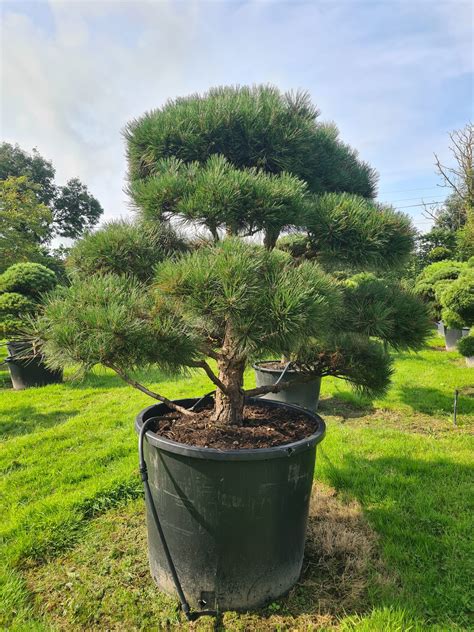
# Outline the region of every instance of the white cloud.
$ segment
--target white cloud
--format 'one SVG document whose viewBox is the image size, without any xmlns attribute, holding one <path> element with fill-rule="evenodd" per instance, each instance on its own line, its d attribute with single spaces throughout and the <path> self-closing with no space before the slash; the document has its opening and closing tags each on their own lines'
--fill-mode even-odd
<svg viewBox="0 0 474 632">
<path fill-rule="evenodd" d="M 3 15 L 1 120 L 3 138 L 29 149 L 36 145 L 43 155 L 53 160 L 60 182 L 78 175 L 102 202 L 108 218 L 128 212 L 124 193 L 125 158 L 121 130 L 127 121 L 171 97 L 205 89 L 214 84 L 273 82 L 284 88 L 307 88 L 322 111 L 322 118 L 336 120 L 344 139 L 354 145 L 381 173 L 383 189 L 410 187 L 410 182 L 433 181 L 432 152 L 444 153 L 447 131 L 466 122 L 470 106 L 465 102 L 466 88 L 456 102 L 456 92 L 472 71 L 472 6 L 462 2 L 306 3 L 262 2 L 119 2 L 102 0 L 98 2 L 50 2 L 53 29 L 47 27 L 21 3 Z"/>
</svg>

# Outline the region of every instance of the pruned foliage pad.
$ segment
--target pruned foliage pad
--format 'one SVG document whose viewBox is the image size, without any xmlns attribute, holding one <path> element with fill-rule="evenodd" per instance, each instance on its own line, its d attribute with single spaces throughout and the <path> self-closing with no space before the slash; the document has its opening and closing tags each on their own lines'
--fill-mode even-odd
<svg viewBox="0 0 474 632">
<path fill-rule="evenodd" d="M 34 597 L 35 608 L 58 630 L 108 630 L 189 629 L 179 610 L 177 600 L 158 592 L 149 574 L 146 550 L 146 534 L 143 502 L 139 501 L 119 510 L 110 512 L 92 523 L 81 544 L 65 556 L 29 570 L 27 580 Z M 198 630 L 309 630 L 333 628 L 341 615 L 363 613 L 369 608 L 368 585 L 394 583 L 384 570 L 377 552 L 376 536 L 364 519 L 359 505 L 355 501 L 347 504 L 340 500 L 333 489 L 319 485 L 314 487 L 309 519 L 306 552 L 301 580 L 287 597 L 255 614 L 225 613 L 217 622 L 207 616 L 189 627 Z"/>
</svg>

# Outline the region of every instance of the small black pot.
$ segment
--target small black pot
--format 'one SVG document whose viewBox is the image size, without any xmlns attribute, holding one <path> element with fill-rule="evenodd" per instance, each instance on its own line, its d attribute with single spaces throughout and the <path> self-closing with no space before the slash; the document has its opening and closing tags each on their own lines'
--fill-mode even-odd
<svg viewBox="0 0 474 632">
<path fill-rule="evenodd" d="M 320 395 L 321 381 L 321 377 L 316 377 L 309 382 L 299 383 L 295 382 L 291 387 L 282 390 L 277 393 L 270 393 L 260 398 L 290 404 L 297 405 L 312 411 L 317 411 Z M 253 365 L 255 373 L 257 387 L 275 384 L 282 375 L 283 370 L 270 368 L 264 366 L 270 361 L 264 361 Z M 296 381 L 299 374 L 293 370 L 287 370 L 281 381 Z"/>
<path fill-rule="evenodd" d="M 61 371 L 54 371 L 49 369 L 43 364 L 41 355 L 35 355 L 31 344 L 27 341 L 9 341 L 7 347 L 10 355 L 5 360 L 9 369 L 11 379 L 14 390 L 23 390 L 30 387 L 35 387 L 62 382 L 63 375 Z"/>
<path fill-rule="evenodd" d="M 265 449 L 221 450 L 184 445 L 160 437 L 151 431 L 147 432 L 144 447 L 152 495 L 183 590 L 191 606 L 214 610 L 244 610 L 257 608 L 287 593 L 298 579 L 302 568 L 306 525 L 315 464 L 316 446 L 325 436 L 325 424 L 319 416 L 294 406 L 285 406 L 318 420 L 318 431 L 307 438 L 290 444 Z M 148 546 L 151 573 L 160 589 L 174 594 L 174 586 L 151 511 L 147 505 Z M 147 407 L 137 417 L 135 427 L 138 432 L 147 419 L 165 414 L 169 409 L 165 404 Z M 283 406 L 277 402 L 249 400 L 273 408 Z M 189 407 L 195 403 L 196 398 L 177 401 L 181 406 Z"/>
</svg>

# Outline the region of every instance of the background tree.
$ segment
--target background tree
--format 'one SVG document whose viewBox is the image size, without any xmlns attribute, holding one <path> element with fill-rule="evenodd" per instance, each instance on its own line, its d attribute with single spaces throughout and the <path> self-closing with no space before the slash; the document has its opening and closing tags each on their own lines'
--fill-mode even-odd
<svg viewBox="0 0 474 632">
<path fill-rule="evenodd" d="M 468 217 L 467 206 L 464 200 L 455 192 L 452 192 L 444 201 L 441 206 L 437 206 L 436 209 L 432 209 L 428 216 L 432 217 L 435 221 L 435 228 L 442 229 L 453 232 L 457 231 L 465 226 Z"/>
<path fill-rule="evenodd" d="M 468 215 L 474 210 L 474 125 L 471 122 L 462 129 L 449 133 L 451 144 L 449 148 L 454 160 L 454 166 L 449 166 L 442 164 L 438 156 L 435 154 L 436 167 L 443 180 L 443 186 L 449 187 L 453 193 L 464 206 L 464 208 Z"/>
<path fill-rule="evenodd" d="M 440 293 L 440 300 L 442 307 L 442 320 L 449 326 L 455 328 L 471 327 L 474 323 L 474 268 L 467 267 L 462 270 L 457 279 L 443 287 Z"/>
<path fill-rule="evenodd" d="M 459 353 L 465 357 L 471 360 L 468 364 L 468 366 L 473 366 L 471 362 L 474 357 L 474 331 L 470 330 L 472 331 L 466 336 L 465 336 L 459 340 L 457 345 Z"/>
<path fill-rule="evenodd" d="M 457 245 L 456 233 L 448 227 L 435 227 L 427 233 L 419 235 L 416 240 L 416 253 L 419 260 L 419 272 L 425 266 L 440 260 L 447 259 L 453 259 L 455 256 Z M 439 250 L 441 247 L 442 251 Z"/>
<path fill-rule="evenodd" d="M 470 122 L 463 129 L 457 130 L 449 134 L 451 144 L 449 148 L 453 158 L 453 166 L 444 165 L 435 153 L 435 162 L 438 174 L 442 177 L 442 186 L 449 188 L 452 192 L 441 205 L 425 206 L 425 215 L 435 221 L 435 228 L 439 228 L 452 231 L 456 239 L 456 258 L 467 259 L 474 254 L 474 125 Z"/>
<path fill-rule="evenodd" d="M 88 230 L 94 227 L 98 222 L 103 211 L 99 201 L 90 194 L 86 186 L 76 178 L 72 178 L 63 187 L 59 187 L 54 202 L 54 229 L 57 236 L 75 239 Z"/>
<path fill-rule="evenodd" d="M 10 177 L 27 177 L 29 181 L 37 185 L 35 190 L 38 200 L 50 208 L 50 210 L 57 193 L 57 187 L 54 181 L 55 175 L 55 170 L 51 162 L 43 158 L 39 153 L 35 147 L 30 155 L 18 146 L 3 142 L 0 146 L 0 180 L 5 180 Z"/>
<path fill-rule="evenodd" d="M 77 178 L 71 179 L 63 186 L 57 185 L 54 180 L 55 170 L 51 162 L 42 157 L 35 148 L 30 155 L 18 146 L 4 142 L 0 146 L 0 180 L 5 180 L 10 177 L 27 177 L 30 182 L 36 185 L 34 189 L 38 201 L 48 207 L 52 216 L 49 229 L 49 238 L 55 236 L 76 238 L 85 231 L 96 225 L 103 211 L 99 202 Z"/>
<path fill-rule="evenodd" d="M 50 238 L 51 213 L 47 206 L 37 199 L 38 186 L 30 182 L 24 175 L 20 177 L 11 177 L 0 181 L 0 273 L 12 264 L 21 261 L 41 261 L 45 255 L 42 246 Z"/>
</svg>

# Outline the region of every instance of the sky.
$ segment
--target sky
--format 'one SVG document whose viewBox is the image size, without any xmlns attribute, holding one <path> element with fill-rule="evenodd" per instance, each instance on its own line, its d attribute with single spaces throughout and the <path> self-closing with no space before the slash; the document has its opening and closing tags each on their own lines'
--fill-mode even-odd
<svg viewBox="0 0 474 632">
<path fill-rule="evenodd" d="M 172 98 L 206 90 L 216 85 L 271 83 L 283 90 L 306 89 L 321 112 L 320 120 L 336 122 L 343 140 L 353 146 L 379 173 L 378 200 L 391 203 L 413 217 L 415 225 L 425 232 L 432 223 L 423 216 L 422 202 L 440 201 L 447 195 L 434 168 L 434 151 L 444 162 L 450 162 L 448 133 L 473 120 L 474 88 L 474 4 L 460 0 L 344 0 L 280 1 L 186 0 L 140 1 L 117 0 L 1 1 L 0 137 L 29 151 L 34 147 L 55 165 L 58 184 L 78 176 L 104 206 L 104 221 L 132 214 L 124 191 L 126 164 L 122 131 L 126 123 Z"/>
</svg>

